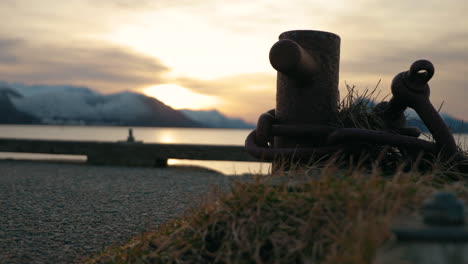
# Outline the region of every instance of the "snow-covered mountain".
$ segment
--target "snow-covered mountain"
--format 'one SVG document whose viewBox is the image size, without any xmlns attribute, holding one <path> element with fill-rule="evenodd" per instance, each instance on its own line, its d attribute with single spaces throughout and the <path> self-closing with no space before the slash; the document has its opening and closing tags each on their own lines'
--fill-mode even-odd
<svg viewBox="0 0 468 264">
<path fill-rule="evenodd" d="M 164 104 L 156 99 L 148 97 L 142 94 L 127 92 L 105 95 L 99 93 L 85 87 L 67 86 L 50 86 L 40 85 L 30 86 L 22 84 L 0 84 L 3 87 L 7 87 L 21 96 L 7 96 L 9 100 L 18 111 L 29 114 L 37 118 L 41 123 L 48 124 L 78 124 L 101 125 L 155 126 L 176 127 L 197 127 L 202 126 L 179 112 Z"/>
<path fill-rule="evenodd" d="M 18 110 L 11 102 L 10 98 L 18 98 L 22 96 L 15 91 L 4 87 L 0 86 L 0 124 L 18 124 L 16 123 L 25 124 L 31 124 L 40 122 L 36 117 Z"/>
<path fill-rule="evenodd" d="M 236 118 L 229 118 L 223 115 L 217 110 L 208 110 L 204 111 L 202 110 L 196 111 L 194 110 L 184 109 L 180 111 L 189 118 L 197 122 L 213 128 L 255 128 L 255 125 L 246 122 L 240 119 Z"/>
<path fill-rule="evenodd" d="M 215 110 L 211 111 L 175 110 L 156 99 L 139 93 L 127 92 L 105 95 L 84 87 L 71 86 L 29 85 L 19 83 L 15 84 L 0 82 L 0 100 L 3 106 L 0 110 L 0 123 L 27 123 L 60 124 L 105 125 L 148 126 L 181 127 L 243 128 L 250 128 L 255 127 L 239 119 L 226 117 Z M 2 109 L 8 107 L 8 112 Z"/>
</svg>

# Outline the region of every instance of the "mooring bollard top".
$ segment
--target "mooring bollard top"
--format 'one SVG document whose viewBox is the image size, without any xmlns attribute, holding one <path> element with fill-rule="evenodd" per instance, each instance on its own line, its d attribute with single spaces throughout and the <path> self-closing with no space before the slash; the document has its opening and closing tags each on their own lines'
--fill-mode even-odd
<svg viewBox="0 0 468 264">
<path fill-rule="evenodd" d="M 429 199 L 425 202 L 422 209 L 423 211 L 424 223 L 428 225 L 464 225 L 464 205 L 462 201 L 458 199 L 453 193 L 449 192 L 442 191 L 436 193 Z"/>
<path fill-rule="evenodd" d="M 409 242 L 407 241 L 424 242 L 468 242 L 468 229 L 465 223 L 464 203 L 451 192 L 441 191 L 433 194 L 429 199 L 425 201 L 422 207 L 422 219 L 420 218 L 413 222 L 409 221 L 393 228 L 392 230 L 395 234 L 398 241 Z"/>
</svg>

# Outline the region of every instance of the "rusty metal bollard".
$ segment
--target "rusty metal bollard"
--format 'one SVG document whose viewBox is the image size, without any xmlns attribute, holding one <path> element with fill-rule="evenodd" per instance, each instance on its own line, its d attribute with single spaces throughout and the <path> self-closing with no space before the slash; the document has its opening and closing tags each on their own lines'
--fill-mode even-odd
<svg viewBox="0 0 468 264">
<path fill-rule="evenodd" d="M 437 192 L 428 200 L 424 204 L 422 209 L 424 218 L 408 220 L 393 228 L 397 240 L 391 241 L 379 250 L 373 263 L 376 264 L 392 264 L 396 263 L 423 264 L 431 263 L 435 264 L 468 263 L 468 229 L 465 223 L 465 218 L 464 205 L 462 201 L 457 199 L 453 193 L 447 192 Z"/>
<path fill-rule="evenodd" d="M 381 130 L 341 127 L 336 126 L 339 97 L 338 86 L 340 42 L 339 36 L 329 32 L 306 30 L 296 30 L 282 33 L 279 37 L 279 41 L 271 48 L 269 56 L 271 64 L 277 71 L 277 85 L 276 108 L 261 115 L 258 121 L 256 129 L 249 134 L 245 142 L 246 149 L 252 156 L 264 161 L 296 161 L 302 164 L 326 159 L 337 153 L 345 153 L 358 156 L 365 151 L 366 146 L 391 147 L 406 155 L 406 160 L 416 160 L 423 154 L 428 154 L 435 160 L 440 153 L 444 161 L 455 162 L 463 161 L 466 163 L 455 166 L 461 171 L 468 171 L 468 159 L 459 152 L 450 131 L 429 100 L 429 87 L 428 82 L 434 74 L 434 66 L 428 60 L 420 60 L 413 63 L 408 71 L 397 74 L 392 83 L 393 98 L 389 101 L 378 104 L 373 111 L 382 118 L 385 127 Z M 420 139 L 420 129 L 406 127 L 406 119 L 404 112 L 407 107 L 414 108 L 435 138 L 435 143 Z"/>
<path fill-rule="evenodd" d="M 339 98 L 338 84 L 339 72 L 340 44 L 340 37 L 332 33 L 319 31 L 305 30 L 283 32 L 279 37 L 279 41 L 272 46 L 269 56 L 271 65 L 277 70 L 277 90 L 275 115 L 276 123 L 280 125 L 328 125 L 335 120 Z M 294 148 L 299 146 L 316 147 L 322 142 L 310 137 L 295 137 L 277 136 L 274 140 L 274 148 Z"/>
</svg>

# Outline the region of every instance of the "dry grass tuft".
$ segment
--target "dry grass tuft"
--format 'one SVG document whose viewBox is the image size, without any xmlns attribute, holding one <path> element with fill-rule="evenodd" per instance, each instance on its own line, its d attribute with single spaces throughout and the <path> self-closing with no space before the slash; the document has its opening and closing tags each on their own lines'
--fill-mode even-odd
<svg viewBox="0 0 468 264">
<path fill-rule="evenodd" d="M 340 102 L 338 106 L 338 124 L 336 124 L 338 127 L 359 128 L 377 130 L 384 130 L 384 122 L 377 114 L 372 111 L 372 105 L 376 102 L 379 95 L 377 91 L 379 83 L 371 90 L 366 89 L 360 94 L 355 86 L 346 85 L 348 93 Z"/>
<path fill-rule="evenodd" d="M 415 171 L 400 171 L 391 177 L 385 176 L 376 167 L 370 172 L 359 168 L 339 169 L 332 164 L 327 164 L 321 168 L 311 168 L 298 172 L 263 178 L 258 177 L 253 181 L 235 183 L 229 193 L 215 192 L 201 205 L 184 216 L 159 227 L 156 231 L 143 234 L 124 246 L 111 249 L 85 263 L 361 263 L 371 263 L 377 248 L 390 237 L 389 227 L 396 217 L 413 213 L 419 208 L 423 200 L 437 189 L 447 189 L 456 191 L 461 197 L 468 198 L 468 191 L 465 184 L 439 181 L 435 174 L 421 174 Z"/>
</svg>

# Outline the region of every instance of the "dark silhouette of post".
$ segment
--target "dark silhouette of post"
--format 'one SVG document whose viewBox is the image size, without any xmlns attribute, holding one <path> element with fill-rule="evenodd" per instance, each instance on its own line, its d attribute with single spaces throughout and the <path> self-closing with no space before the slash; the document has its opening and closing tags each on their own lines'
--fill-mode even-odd
<svg viewBox="0 0 468 264">
<path fill-rule="evenodd" d="M 278 72 L 277 77 L 277 89 L 275 116 L 277 124 L 292 125 L 329 125 L 335 122 L 339 97 L 338 83 L 339 75 L 340 39 L 338 35 L 329 32 L 306 30 L 296 30 L 282 33 L 279 37 L 279 41 L 272 47 L 269 56 L 271 64 Z M 296 137 L 276 136 L 274 140 L 274 148 L 315 147 L 323 145 L 326 141 L 311 137 L 304 138 Z"/>
<path fill-rule="evenodd" d="M 133 131 L 132 128 L 129 128 L 129 134 L 127 138 L 127 142 L 132 143 L 136 142 L 135 141 L 135 139 L 133 135 Z"/>
</svg>

